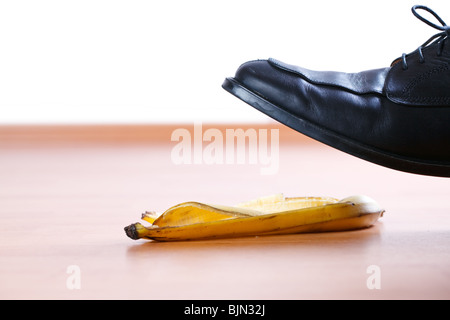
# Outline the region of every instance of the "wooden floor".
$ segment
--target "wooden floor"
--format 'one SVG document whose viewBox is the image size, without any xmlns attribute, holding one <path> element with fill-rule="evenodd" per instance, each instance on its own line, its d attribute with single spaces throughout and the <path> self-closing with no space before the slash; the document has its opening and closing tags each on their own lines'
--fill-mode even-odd
<svg viewBox="0 0 450 320">
<path fill-rule="evenodd" d="M 274 125 L 253 127 L 279 129 L 280 141 L 276 170 L 270 174 L 262 174 L 263 163 L 249 164 L 174 164 L 171 153 L 176 143 L 170 140 L 171 133 L 177 128 L 193 129 L 191 125 L 167 126 L 110 126 L 0 127 L 0 299 L 450 299 L 450 179 L 402 173 L 363 161 L 306 138 L 285 128 Z M 383 218 L 372 228 L 351 232 L 255 237 L 222 240 L 163 243 L 127 239 L 123 227 L 138 220 L 145 210 L 162 211 L 175 204 L 190 200 L 229 205 L 274 193 L 283 193 L 287 196 L 330 196 L 340 198 L 357 194 L 365 194 L 377 200 L 386 210 Z M 223 132 L 228 126 L 212 125 Z"/>
</svg>

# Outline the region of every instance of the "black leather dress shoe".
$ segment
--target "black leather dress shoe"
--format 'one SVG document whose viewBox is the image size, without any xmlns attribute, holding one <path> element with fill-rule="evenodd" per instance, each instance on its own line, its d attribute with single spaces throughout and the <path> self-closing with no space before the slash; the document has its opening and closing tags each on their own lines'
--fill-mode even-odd
<svg viewBox="0 0 450 320">
<path fill-rule="evenodd" d="M 223 84 L 223 88 L 252 106 L 278 121 L 304 134 L 335 148 L 371 162 L 394 169 L 412 173 L 435 176 L 450 177 L 450 29 L 436 13 L 424 6 L 413 6 L 412 11 L 417 18 L 440 31 L 417 49 L 409 54 L 404 54 L 393 62 L 390 67 L 354 73 L 314 71 L 284 63 L 273 59 L 250 61 L 240 66 L 233 78 L 227 78 Z M 428 11 L 440 22 L 442 26 L 430 22 L 417 13 L 419 9 Z"/>
</svg>

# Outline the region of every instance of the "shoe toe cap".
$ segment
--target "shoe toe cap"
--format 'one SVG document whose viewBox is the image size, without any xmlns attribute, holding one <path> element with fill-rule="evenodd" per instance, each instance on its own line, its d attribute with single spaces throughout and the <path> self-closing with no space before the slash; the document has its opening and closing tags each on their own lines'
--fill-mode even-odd
<svg viewBox="0 0 450 320">
<path fill-rule="evenodd" d="M 272 66 L 270 64 L 268 60 L 252 60 L 254 61 L 249 61 L 241 65 L 236 72 L 235 77 L 236 80 L 250 90 L 263 96 L 267 96 L 269 93 L 274 91 L 276 79 L 277 78 L 273 75 L 279 72 Z"/>
<path fill-rule="evenodd" d="M 236 72 L 234 79 L 247 89 L 279 107 L 295 113 L 299 105 L 308 105 L 308 99 L 307 90 L 309 85 L 296 75 L 281 69 L 272 64 L 269 60 L 253 60 L 245 63 L 240 66 Z"/>
</svg>

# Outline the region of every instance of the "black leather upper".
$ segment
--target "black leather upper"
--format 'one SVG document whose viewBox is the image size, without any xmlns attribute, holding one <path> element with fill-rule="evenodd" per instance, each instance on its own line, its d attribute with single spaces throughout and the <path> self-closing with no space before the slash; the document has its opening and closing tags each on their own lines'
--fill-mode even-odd
<svg viewBox="0 0 450 320">
<path fill-rule="evenodd" d="M 405 71 L 399 62 L 394 63 L 392 67 L 370 70 L 357 73 L 349 73 L 329 71 L 315 71 L 300 67 L 284 63 L 274 59 L 269 59 L 269 63 L 278 68 L 287 71 L 297 74 L 312 83 L 320 85 L 327 85 L 339 87 L 352 92 L 361 94 L 370 93 L 378 93 L 383 94 L 393 102 L 409 105 L 420 106 L 450 106 L 450 45 L 445 46 L 441 54 L 437 54 L 438 43 L 423 48 L 424 62 L 421 62 L 417 54 L 408 57 L 408 67 Z"/>
<path fill-rule="evenodd" d="M 421 63 L 417 53 L 408 57 L 408 68 L 404 71 L 400 62 L 394 63 L 386 79 L 385 90 L 386 96 L 394 102 L 418 106 L 450 106 L 450 43 L 445 45 L 441 55 L 437 54 L 439 45 L 435 43 L 423 49 L 424 61 Z"/>
<path fill-rule="evenodd" d="M 448 48 L 438 57 L 431 44 L 424 53 L 426 60 L 422 64 L 415 54 L 408 56 L 408 70 L 403 70 L 399 62 L 391 67 L 355 73 L 313 71 L 289 65 L 273 59 L 252 61 L 242 64 L 236 73 L 235 79 L 245 87 L 272 103 L 293 115 L 366 145 L 390 153 L 428 161 L 441 161 L 450 162 L 450 76 L 448 69 L 449 53 Z"/>
<path fill-rule="evenodd" d="M 349 73 L 330 71 L 315 71 L 297 66 L 287 64 L 271 58 L 269 62 L 273 65 L 281 69 L 295 73 L 299 75 L 313 83 L 340 87 L 353 92 L 362 94 L 367 93 L 382 93 L 386 77 L 390 69 L 388 68 L 370 70 L 357 73 Z"/>
</svg>

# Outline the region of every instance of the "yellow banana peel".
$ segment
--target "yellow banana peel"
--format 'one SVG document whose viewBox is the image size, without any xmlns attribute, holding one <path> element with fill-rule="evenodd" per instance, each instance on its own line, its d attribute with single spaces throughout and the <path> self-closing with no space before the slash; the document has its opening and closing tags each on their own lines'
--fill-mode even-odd
<svg viewBox="0 0 450 320">
<path fill-rule="evenodd" d="M 175 241 L 209 239 L 296 233 L 326 232 L 352 230 L 370 227 L 383 215 L 384 211 L 377 202 L 369 197 L 361 195 L 345 198 L 340 200 L 328 197 L 284 197 L 282 193 L 260 198 L 233 206 L 214 205 L 196 202 L 184 202 L 170 208 L 161 214 L 153 212 L 145 212 L 141 218 L 152 225 L 147 227 L 138 222 L 124 228 L 127 235 L 132 239 L 145 239 L 159 241 Z"/>
</svg>

